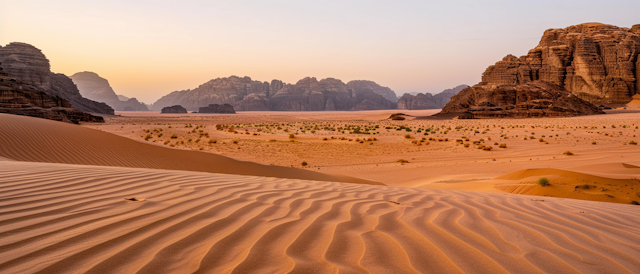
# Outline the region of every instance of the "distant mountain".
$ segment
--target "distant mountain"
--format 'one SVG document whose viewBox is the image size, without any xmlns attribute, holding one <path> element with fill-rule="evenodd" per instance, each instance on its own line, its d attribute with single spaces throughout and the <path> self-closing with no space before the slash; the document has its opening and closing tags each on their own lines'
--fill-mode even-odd
<svg viewBox="0 0 640 274">
<path fill-rule="evenodd" d="M 397 103 L 398 109 L 416 110 L 427 109 L 440 109 L 444 107 L 451 99 L 451 97 L 457 94 L 461 91 L 470 86 L 464 85 L 460 85 L 451 89 L 447 89 L 435 95 L 428 93 L 425 94 L 421 93 L 414 95 L 406 93 L 399 99 Z"/>
<path fill-rule="evenodd" d="M 152 109 L 157 110 L 167 106 L 180 105 L 190 110 L 197 110 L 201 107 L 211 104 L 230 104 L 238 111 L 309 111 L 344 110 L 396 109 L 395 94 L 390 88 L 380 86 L 374 82 L 361 80 L 353 81 L 346 84 L 340 80 L 332 78 L 323 79 L 319 81 L 315 78 L 309 77 L 303 79 L 294 84 L 288 84 L 278 80 L 267 82 L 254 81 L 249 77 L 232 77 L 214 79 L 192 90 L 175 91 L 161 98 L 153 104 Z"/>
<path fill-rule="evenodd" d="M 114 109 L 120 111 L 147 111 L 149 110 L 146 105 L 137 101 L 137 99 L 133 98 L 125 100 L 121 100 L 119 95 L 116 94 L 110 85 L 107 79 L 100 77 L 97 73 L 85 71 L 86 72 L 78 72 L 70 77 L 77 86 L 82 96 L 92 100 L 105 103 Z"/>
<path fill-rule="evenodd" d="M 117 95 L 118 99 L 121 101 L 128 101 L 130 98 L 123 95 Z"/>
<path fill-rule="evenodd" d="M 49 61 L 41 51 L 32 45 L 14 42 L 0 48 L 0 59 L 1 67 L 8 77 L 17 81 L 23 84 L 30 85 L 39 89 L 54 97 L 59 97 L 64 99 L 74 108 L 80 111 L 103 114 L 113 114 L 114 112 L 112 108 L 105 104 L 82 97 L 78 89 L 71 79 L 63 74 L 54 73 L 50 71 L 50 65 Z"/>
</svg>

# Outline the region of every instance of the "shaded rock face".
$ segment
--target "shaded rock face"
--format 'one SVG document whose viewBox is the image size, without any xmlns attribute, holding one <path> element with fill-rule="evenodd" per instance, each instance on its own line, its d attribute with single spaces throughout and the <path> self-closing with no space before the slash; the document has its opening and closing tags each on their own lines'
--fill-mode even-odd
<svg viewBox="0 0 640 274">
<path fill-rule="evenodd" d="M 398 100 L 397 105 L 398 109 L 416 110 L 429 109 L 441 109 L 450 101 L 451 97 L 457 94 L 462 90 L 468 87 L 470 87 L 466 85 L 461 85 L 451 89 L 447 89 L 440 93 L 433 95 L 429 93 L 424 94 L 419 92 L 417 95 L 405 94 Z"/>
<path fill-rule="evenodd" d="M 316 78 L 308 77 L 301 80 L 294 84 L 287 84 L 277 80 L 266 82 L 254 81 L 247 77 L 239 77 L 234 76 L 227 78 L 219 78 L 210 81 L 193 90 L 175 91 L 161 98 L 153 106 L 154 110 L 168 105 L 179 104 L 183 105 L 188 109 L 196 110 L 200 106 L 211 104 L 229 104 L 239 111 L 313 111 L 336 110 L 391 109 L 396 107 L 394 102 L 389 100 L 379 93 L 396 95 L 391 90 L 369 81 L 352 81 L 348 85 L 337 79 L 329 78 L 318 81 Z"/>
<path fill-rule="evenodd" d="M 205 107 L 200 107 L 198 113 L 225 113 L 232 114 L 236 113 L 233 107 L 229 104 L 225 104 L 221 105 L 217 104 L 210 104 L 209 106 Z"/>
<path fill-rule="evenodd" d="M 82 112 L 72 107 L 68 101 L 58 96 L 54 96 L 45 91 L 42 87 L 30 85 L 17 80 L 4 73 L 0 64 L 0 113 L 5 113 L 30 116 L 72 123 L 87 122 L 104 122 L 103 118 Z"/>
<path fill-rule="evenodd" d="M 162 108 L 161 113 L 188 113 L 186 109 L 183 107 L 179 105 L 173 105 L 175 106 L 170 106 Z"/>
<path fill-rule="evenodd" d="M 15 79 L 24 84 L 36 87 L 53 96 L 57 96 L 65 99 L 75 108 L 81 111 L 105 114 L 113 114 L 113 109 L 106 104 L 93 101 L 82 97 L 74 83 L 66 76 L 62 74 L 58 74 L 50 72 L 50 65 L 48 60 L 40 50 L 28 44 L 22 43 L 11 43 L 8 45 L 0 48 L 0 63 L 2 63 L 2 68 L 9 78 Z"/>
<path fill-rule="evenodd" d="M 450 101 L 437 116 L 456 116 L 467 119 L 488 118 L 520 118 L 543 117 L 560 117 L 603 114 L 601 110 L 594 105 L 581 99 L 562 87 L 538 80 L 520 85 L 502 85 L 498 86 L 478 85 L 465 89 L 455 96 Z"/>
<path fill-rule="evenodd" d="M 103 102 L 115 110 L 122 111 L 122 110 L 135 111 L 148 111 L 147 106 L 140 102 L 135 98 L 127 98 L 123 96 L 127 100 L 123 100 L 114 92 L 107 79 L 101 77 L 97 74 L 93 72 L 85 72 L 76 73 L 70 77 L 77 86 L 82 96 L 94 101 Z"/>
<path fill-rule="evenodd" d="M 355 80 L 347 83 L 347 86 L 357 92 L 371 91 L 372 92 L 380 95 L 384 98 L 390 101 L 395 103 L 398 99 L 394 91 L 387 87 L 383 87 L 372 81 L 364 80 Z"/>
<path fill-rule="evenodd" d="M 638 56 L 640 52 L 640 26 L 636 25 L 630 29 L 596 23 L 588 23 L 560 29 L 551 29 L 546 31 L 537 47 L 529 51 L 527 55 L 519 58 L 509 55 L 486 70 L 482 78 L 482 84 L 490 86 L 511 85 L 520 85 L 539 80 L 562 87 L 584 100 L 595 104 L 620 103 L 628 103 L 634 94 L 640 93 L 640 62 Z"/>
</svg>

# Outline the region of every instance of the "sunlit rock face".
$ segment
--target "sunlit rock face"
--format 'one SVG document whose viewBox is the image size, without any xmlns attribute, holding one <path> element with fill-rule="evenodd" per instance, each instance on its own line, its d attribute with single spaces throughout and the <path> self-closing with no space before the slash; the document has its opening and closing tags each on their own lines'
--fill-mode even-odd
<svg viewBox="0 0 640 274">
<path fill-rule="evenodd" d="M 518 85 L 538 80 L 562 87 L 582 99 L 595 104 L 616 104 L 629 102 L 634 94 L 640 93 L 640 71 L 638 57 L 640 50 L 640 26 L 636 25 L 630 29 L 597 23 L 588 23 L 560 29 L 550 29 L 546 31 L 537 47 L 529 51 L 527 55 L 519 58 L 509 55 L 486 70 L 483 75 L 481 84 L 489 86 Z"/>
</svg>

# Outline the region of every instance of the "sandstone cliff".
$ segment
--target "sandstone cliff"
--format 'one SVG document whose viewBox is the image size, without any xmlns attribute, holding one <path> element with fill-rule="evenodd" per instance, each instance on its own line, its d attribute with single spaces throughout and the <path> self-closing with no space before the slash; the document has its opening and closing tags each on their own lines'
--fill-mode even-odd
<svg viewBox="0 0 640 274">
<path fill-rule="evenodd" d="M 2 71 L 2 66 L 0 63 L 0 113 L 5 113 L 30 116 L 72 123 L 77 123 L 81 121 L 90 122 L 104 122 L 103 118 L 82 112 L 72 107 L 68 101 L 60 97 L 51 95 L 44 90 L 40 85 L 36 86 L 24 83 L 11 77 Z M 22 76 L 28 80 L 31 78 Z"/>
<path fill-rule="evenodd" d="M 93 101 L 82 97 L 74 83 L 66 75 L 51 73 L 49 60 L 45 56 L 40 50 L 28 44 L 22 43 L 11 43 L 8 45 L 0 48 L 0 63 L 2 63 L 2 68 L 9 78 L 14 79 L 21 83 L 36 87 L 51 95 L 60 97 L 66 100 L 75 108 L 81 111 L 105 114 L 113 114 L 113 109 L 106 104 Z"/>
<path fill-rule="evenodd" d="M 398 109 L 416 110 L 427 109 L 441 109 L 450 101 L 451 97 L 457 94 L 462 90 L 468 87 L 470 87 L 466 85 L 460 85 L 451 89 L 447 89 L 435 95 L 428 93 L 424 94 L 419 92 L 417 95 L 413 95 L 406 93 L 399 99 L 397 103 Z"/>
<path fill-rule="evenodd" d="M 146 105 L 140 102 L 135 98 L 126 98 L 126 100 L 121 100 L 119 96 L 114 92 L 107 79 L 101 77 L 97 74 L 93 72 L 84 72 L 76 73 L 70 77 L 78 88 L 82 96 L 91 100 L 105 103 L 115 110 L 122 111 L 122 110 L 135 111 L 149 111 Z"/>
<path fill-rule="evenodd" d="M 395 98 L 395 93 L 386 87 L 382 87 L 371 81 L 353 81 L 346 84 L 337 79 L 329 78 L 318 81 L 316 78 L 308 77 L 301 80 L 294 84 L 287 84 L 277 80 L 266 82 L 255 81 L 248 77 L 231 76 L 227 78 L 218 78 L 210 81 L 192 90 L 175 91 L 159 99 L 152 107 L 156 110 L 165 106 L 179 104 L 191 110 L 196 110 L 201 106 L 212 104 L 231 104 L 235 110 L 244 111 L 267 111 L 271 110 L 286 111 L 309 111 L 342 110 L 389 109 L 397 108 L 395 102 L 386 98 Z"/>
<path fill-rule="evenodd" d="M 640 93 L 640 60 L 638 56 L 640 52 L 640 25 L 636 25 L 630 29 L 597 23 L 587 23 L 560 29 L 550 29 L 546 31 L 537 47 L 529 51 L 527 55 L 519 58 L 509 55 L 485 71 L 482 78 L 482 84 L 487 86 L 514 85 L 519 85 L 538 80 L 560 86 L 582 99 L 595 104 L 620 104 L 629 102 L 634 94 Z"/>
</svg>

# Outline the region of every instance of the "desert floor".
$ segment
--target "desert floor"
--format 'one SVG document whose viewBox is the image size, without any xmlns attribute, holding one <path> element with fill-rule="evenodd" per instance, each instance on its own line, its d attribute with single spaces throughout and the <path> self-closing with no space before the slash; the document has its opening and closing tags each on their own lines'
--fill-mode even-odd
<svg viewBox="0 0 640 274">
<path fill-rule="evenodd" d="M 386 120 L 393 111 L 306 113 L 271 113 L 249 112 L 232 115 L 126 113 L 108 118 L 105 124 L 74 125 L 30 117 L 0 114 L 0 273 L 486 273 L 640 273 L 640 206 L 631 204 L 639 200 L 640 156 L 637 140 L 640 113 L 618 110 L 606 115 L 558 119 L 496 120 Z M 549 178 L 550 186 L 543 187 L 535 183 L 541 177 Z M 409 115 L 422 116 L 435 111 L 405 111 Z"/>
</svg>

